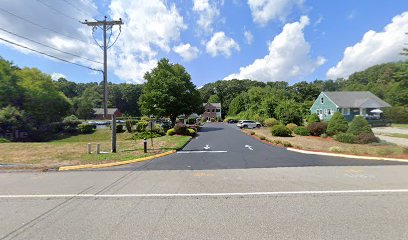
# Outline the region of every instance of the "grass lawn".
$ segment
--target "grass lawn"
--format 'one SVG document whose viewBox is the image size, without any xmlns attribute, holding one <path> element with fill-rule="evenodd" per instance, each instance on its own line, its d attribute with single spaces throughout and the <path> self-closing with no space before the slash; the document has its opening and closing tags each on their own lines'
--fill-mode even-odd
<svg viewBox="0 0 408 240">
<path fill-rule="evenodd" d="M 366 156 L 389 157 L 408 159 L 408 148 L 395 145 L 391 144 L 385 144 L 381 143 L 377 144 L 350 144 L 342 143 L 335 141 L 331 138 L 324 138 L 309 136 L 298 136 L 294 135 L 293 137 L 277 137 L 273 136 L 267 128 L 260 128 L 262 129 L 247 130 L 243 130 L 249 134 L 252 130 L 257 137 L 265 137 L 269 142 L 281 145 L 291 146 L 295 148 L 307 150 L 338 153 Z"/>
<path fill-rule="evenodd" d="M 111 131 L 108 129 L 97 129 L 93 134 L 79 135 L 49 142 L 37 143 L 0 143 L 0 163 L 5 164 L 15 163 L 16 164 L 35 164 L 36 167 L 57 167 L 66 165 L 103 163 L 127 160 L 139 158 L 177 149 L 183 146 L 191 137 L 187 136 L 165 136 L 153 139 L 153 146 L 151 146 L 150 138 L 148 140 L 148 153 L 143 153 L 143 140 L 130 140 L 131 134 L 126 132 L 117 134 L 117 153 L 110 153 L 97 155 L 87 153 L 87 144 L 92 143 L 92 151 L 96 151 L 96 143 L 101 144 L 101 152 L 110 152 L 111 148 Z"/>
<path fill-rule="evenodd" d="M 408 124 L 392 124 L 392 127 L 401 128 L 408 129 Z"/>
<path fill-rule="evenodd" d="M 390 133 L 388 134 L 382 134 L 386 136 L 401 138 L 405 138 L 408 139 L 408 134 L 394 133 Z"/>
</svg>

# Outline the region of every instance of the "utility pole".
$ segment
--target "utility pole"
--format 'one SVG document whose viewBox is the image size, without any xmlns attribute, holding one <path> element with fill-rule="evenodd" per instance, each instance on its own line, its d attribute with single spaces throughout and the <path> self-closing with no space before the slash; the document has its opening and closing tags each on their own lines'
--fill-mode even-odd
<svg viewBox="0 0 408 240">
<path fill-rule="evenodd" d="M 108 90 L 107 69 L 107 50 L 114 44 L 118 38 L 120 34 L 121 30 L 121 25 L 123 25 L 122 19 L 120 17 L 119 21 L 107 21 L 107 17 L 105 15 L 105 19 L 102 21 L 98 21 L 90 22 L 86 20 L 81 23 L 92 27 L 92 34 L 96 43 L 97 43 L 99 47 L 103 50 L 104 54 L 104 68 L 103 73 L 104 95 L 104 119 L 107 119 L 108 115 L 107 103 L 108 101 Z M 109 36 L 109 41 L 107 43 L 107 31 L 111 30 L 110 31 L 110 35 L 112 35 L 112 29 L 114 25 L 119 25 L 120 32 L 115 40 L 112 44 L 112 45 L 108 46 L 110 42 L 110 38 Z M 94 36 L 94 33 L 97 29 L 98 28 L 102 29 L 103 33 L 103 45 L 101 46 L 96 40 Z"/>
</svg>

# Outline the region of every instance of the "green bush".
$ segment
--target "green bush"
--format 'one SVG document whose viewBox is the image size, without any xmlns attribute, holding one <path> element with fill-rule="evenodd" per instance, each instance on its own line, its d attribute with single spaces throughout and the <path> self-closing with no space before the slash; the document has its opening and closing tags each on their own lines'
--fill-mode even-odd
<svg viewBox="0 0 408 240">
<path fill-rule="evenodd" d="M 210 118 L 210 122 L 215 122 L 217 120 L 214 118 Z"/>
<path fill-rule="evenodd" d="M 356 142 L 360 144 L 365 144 L 379 142 L 379 139 L 372 133 L 361 133 L 357 136 L 357 140 Z"/>
<path fill-rule="evenodd" d="M 250 131 L 249 134 L 251 135 L 255 135 L 255 132 L 254 131 Z"/>
<path fill-rule="evenodd" d="M 260 136 L 260 138 L 259 136 L 260 140 L 265 140 L 267 138 L 264 136 Z"/>
<path fill-rule="evenodd" d="M 408 123 L 408 107 L 401 106 L 397 106 L 395 107 L 385 108 L 384 111 L 384 116 L 385 118 L 390 120 L 394 123 Z"/>
<path fill-rule="evenodd" d="M 298 126 L 300 127 L 296 127 L 294 130 L 294 132 L 296 135 L 305 136 L 309 136 L 310 134 L 311 133 L 307 130 L 308 129 L 302 126 Z"/>
<path fill-rule="evenodd" d="M 302 105 L 298 103 L 293 100 L 282 100 L 275 109 L 275 114 L 278 119 L 283 124 L 294 123 L 300 126 L 303 122 L 303 116 Z"/>
<path fill-rule="evenodd" d="M 174 127 L 174 131 L 175 129 L 176 134 L 181 135 L 189 135 L 188 127 L 185 125 L 181 123 L 176 124 Z"/>
<path fill-rule="evenodd" d="M 268 127 L 272 127 L 279 124 L 279 121 L 274 118 L 268 118 L 264 120 L 264 126 Z"/>
<path fill-rule="evenodd" d="M 322 138 L 327 138 L 328 136 L 328 135 L 324 133 L 319 136 Z"/>
<path fill-rule="evenodd" d="M 71 115 L 64 118 L 62 122 L 64 126 L 64 131 L 69 133 L 73 133 L 77 131 L 78 127 L 78 125 L 82 123 L 75 115 Z"/>
<path fill-rule="evenodd" d="M 327 124 L 323 122 L 316 122 L 312 123 L 307 126 L 307 130 L 309 131 L 312 136 L 319 136 L 324 133 L 325 133 L 327 128 Z"/>
<path fill-rule="evenodd" d="M 146 139 L 150 138 L 154 138 L 161 137 L 161 135 L 154 132 L 150 133 L 149 131 L 144 131 L 146 132 L 136 132 L 132 137 L 132 139 L 136 140 L 138 139 L 142 139 L 146 138 Z"/>
<path fill-rule="evenodd" d="M 369 124 L 362 116 L 355 116 L 350 125 L 347 131 L 347 133 L 352 134 L 356 136 L 360 135 L 362 133 L 373 133 Z"/>
<path fill-rule="evenodd" d="M 133 124 L 132 125 L 132 120 L 129 119 L 125 121 L 125 125 L 128 132 L 131 133 L 132 132 L 132 128 Z"/>
<path fill-rule="evenodd" d="M 333 139 L 339 142 L 346 143 L 348 143 L 353 144 L 357 142 L 357 137 L 355 135 L 348 133 L 339 133 L 335 135 L 334 135 Z"/>
<path fill-rule="evenodd" d="M 150 121 L 150 117 L 146 116 L 142 116 L 140 120 L 141 121 L 145 122 L 149 122 Z"/>
<path fill-rule="evenodd" d="M 136 125 L 136 131 L 138 132 L 142 132 L 146 131 L 146 127 L 147 128 L 149 123 L 146 121 L 139 121 Z"/>
<path fill-rule="evenodd" d="M 348 122 L 345 118 L 342 113 L 336 111 L 330 120 L 327 127 L 327 134 L 331 136 L 335 135 L 338 133 L 343 132 L 343 133 L 347 132 L 348 128 Z"/>
<path fill-rule="evenodd" d="M 308 115 L 307 122 L 309 124 L 311 124 L 315 122 L 320 122 L 320 120 L 319 116 L 315 113 L 311 114 L 309 117 Z"/>
<path fill-rule="evenodd" d="M 172 136 L 176 134 L 176 131 L 172 128 L 173 129 L 169 129 L 166 134 L 170 136 Z"/>
<path fill-rule="evenodd" d="M 274 136 L 286 137 L 290 137 L 291 135 L 291 130 L 285 126 L 283 125 L 276 125 L 271 128 L 271 134 Z"/>
<path fill-rule="evenodd" d="M 299 126 L 293 123 L 290 123 L 285 126 L 288 128 L 293 132 L 296 127 L 297 127 Z"/>
<path fill-rule="evenodd" d="M 0 138 L 0 143 L 7 143 L 11 141 L 5 138 Z"/>
<path fill-rule="evenodd" d="M 187 124 L 195 124 L 196 122 L 196 118 L 188 118 L 186 121 Z"/>
<path fill-rule="evenodd" d="M 194 129 L 188 128 L 189 135 L 191 136 L 195 136 L 196 132 Z"/>
<path fill-rule="evenodd" d="M 82 134 L 89 134 L 94 132 L 94 125 L 88 124 L 79 124 L 78 127 L 78 131 Z"/>
<path fill-rule="evenodd" d="M 126 130 L 124 130 L 124 125 L 120 124 L 116 125 L 116 133 L 122 133 Z"/>
</svg>

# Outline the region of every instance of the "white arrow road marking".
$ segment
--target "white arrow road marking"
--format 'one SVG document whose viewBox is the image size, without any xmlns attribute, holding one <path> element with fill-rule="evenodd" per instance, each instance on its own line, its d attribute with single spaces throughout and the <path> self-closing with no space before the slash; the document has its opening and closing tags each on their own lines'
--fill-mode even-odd
<svg viewBox="0 0 408 240">
<path fill-rule="evenodd" d="M 249 145 L 245 145 L 245 147 L 252 151 L 253 149 L 251 148 L 253 147 Z"/>
<path fill-rule="evenodd" d="M 209 145 L 207 145 L 203 148 L 206 150 L 210 149 Z"/>
</svg>

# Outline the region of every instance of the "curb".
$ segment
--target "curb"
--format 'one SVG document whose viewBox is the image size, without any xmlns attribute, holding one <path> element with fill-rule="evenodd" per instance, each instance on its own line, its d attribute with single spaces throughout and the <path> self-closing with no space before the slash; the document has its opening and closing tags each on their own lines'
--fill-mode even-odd
<svg viewBox="0 0 408 240">
<path fill-rule="evenodd" d="M 173 150 L 159 154 L 141 158 L 131 160 L 115 162 L 111 163 L 99 164 L 90 164 L 80 165 L 68 166 L 60 167 L 59 166 L 58 171 L 68 171 L 72 170 L 89 169 L 94 169 L 110 167 L 123 165 L 140 162 L 151 160 L 172 154 L 176 152 L 176 150 Z"/>
<path fill-rule="evenodd" d="M 299 153 L 316 155 L 329 156 L 337 157 L 350 158 L 358 159 L 373 160 L 391 161 L 408 162 L 408 159 L 389 158 L 381 157 L 363 156 L 351 155 L 343 154 L 339 154 L 323 152 L 319 152 L 313 151 L 303 150 L 292 148 L 285 148 L 289 151 L 297 152 Z"/>
</svg>

